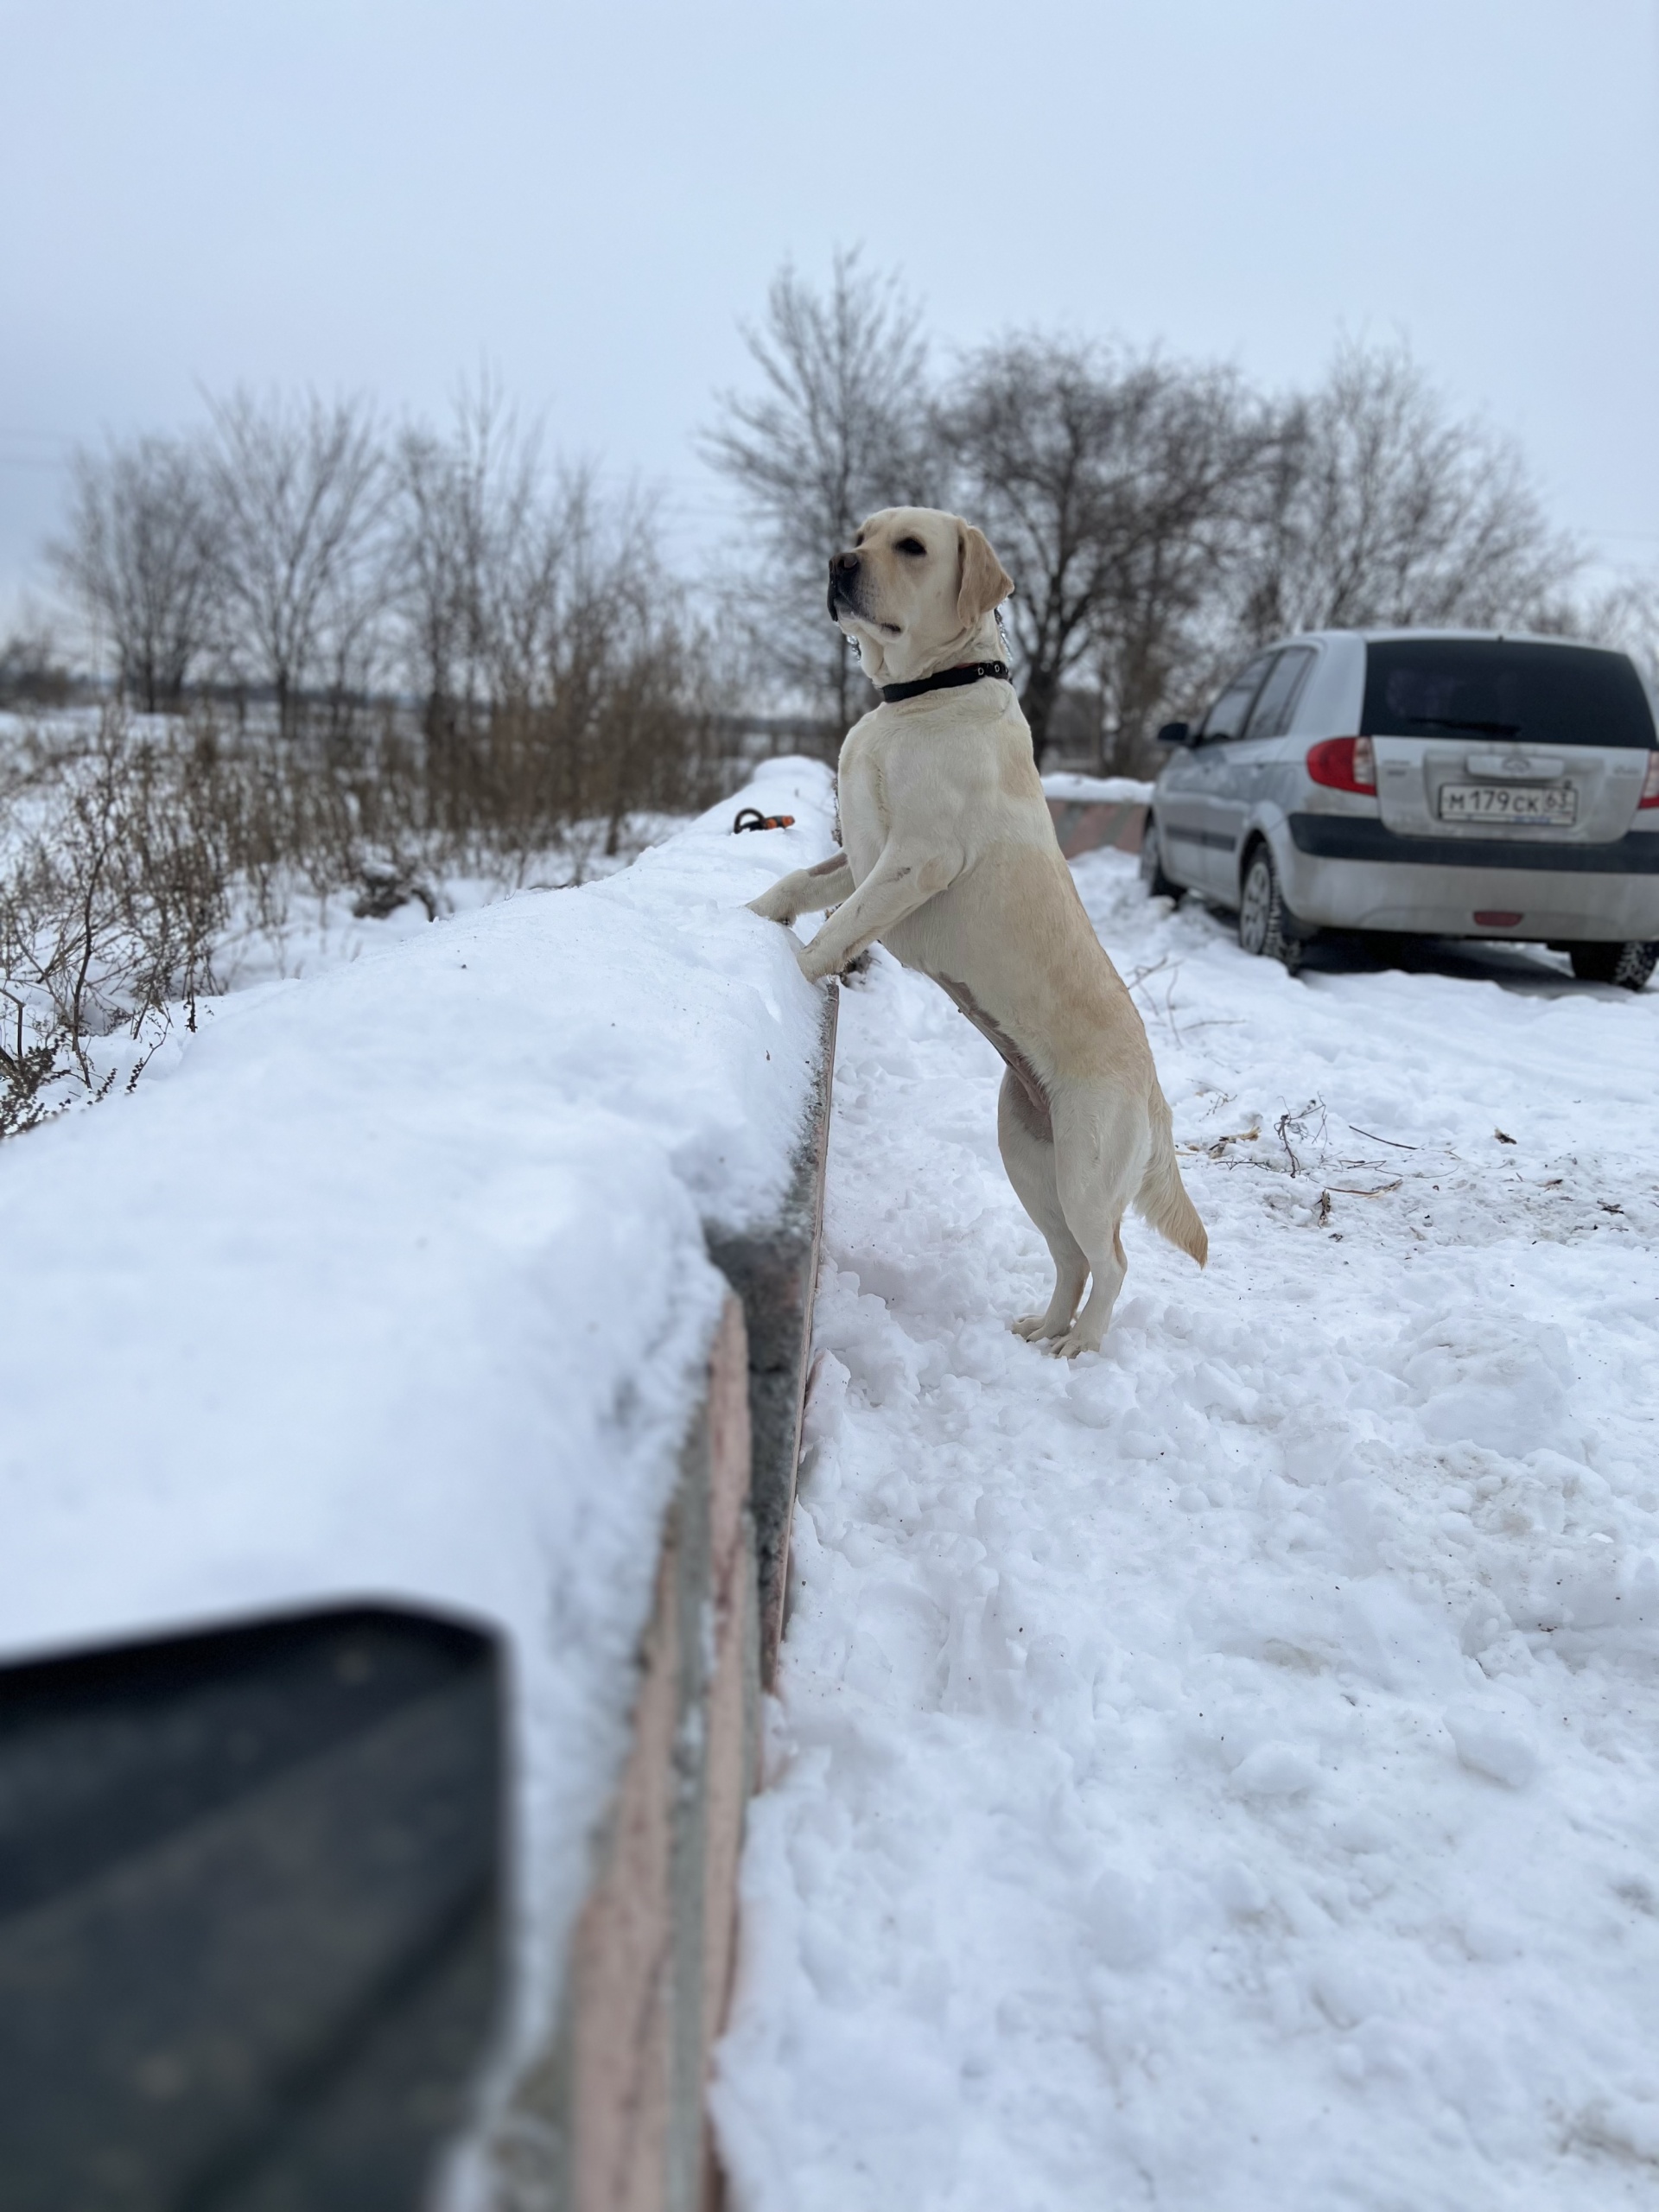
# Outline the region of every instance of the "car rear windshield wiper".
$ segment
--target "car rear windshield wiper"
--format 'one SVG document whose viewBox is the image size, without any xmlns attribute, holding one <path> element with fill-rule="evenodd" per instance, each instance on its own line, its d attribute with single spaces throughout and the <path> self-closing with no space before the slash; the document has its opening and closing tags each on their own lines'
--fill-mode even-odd
<svg viewBox="0 0 1659 2212">
<path fill-rule="evenodd" d="M 1519 734 L 1522 725 L 1503 721 L 1430 716 L 1405 715 L 1399 719 L 1421 727 L 1471 731 L 1485 734 L 1510 736 Z"/>
</svg>

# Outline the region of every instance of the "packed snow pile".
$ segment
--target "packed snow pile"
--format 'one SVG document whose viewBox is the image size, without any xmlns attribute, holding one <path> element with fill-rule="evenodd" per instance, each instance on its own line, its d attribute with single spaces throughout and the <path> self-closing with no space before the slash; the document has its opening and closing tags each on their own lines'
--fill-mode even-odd
<svg viewBox="0 0 1659 2212">
<path fill-rule="evenodd" d="M 1214 916 L 1141 897 L 1128 857 L 1103 852 L 1077 863 L 1084 901 L 1144 1011 L 1212 1255 L 1205 1274 L 1132 1219 L 1128 1282 L 1103 1353 L 1061 1365 L 1009 1334 L 1007 1319 L 1047 1297 L 1048 1259 L 1008 1187 L 995 1148 L 998 1061 L 939 992 L 883 957 L 842 1001 L 814 1403 L 766 1790 L 751 1811 L 741 1986 L 715 2096 L 738 2212 L 1073 2212 L 1153 2203 L 1175 2212 L 1591 2212 L 1659 2196 L 1659 997 L 1583 988 L 1542 951 L 1443 956 L 1405 974 L 1317 952 L 1301 979 L 1241 954 Z"/>
<path fill-rule="evenodd" d="M 1067 772 L 1054 772 L 1042 777 L 1045 792 L 1051 800 L 1085 804 L 1149 804 L 1153 796 L 1154 784 L 1126 776 L 1100 777 Z"/>
<path fill-rule="evenodd" d="M 0 1650 L 10 1656 L 347 1599 L 404 1599 L 498 1624 L 512 1642 L 527 1819 L 523 1863 L 547 1885 L 524 1900 L 537 1940 L 556 1942 L 587 1872 L 581 1846 L 610 1788 L 632 1686 L 628 1663 L 648 1608 L 660 1524 L 723 1288 L 704 1251 L 703 1224 L 759 1226 L 781 1202 L 808 1110 L 822 998 L 799 975 L 786 935 L 743 908 L 782 868 L 813 863 L 830 848 L 830 779 L 814 763 L 790 760 L 615 877 L 584 888 L 529 894 L 442 923 L 305 982 L 275 983 L 203 1008 L 189 1048 L 134 1092 L 0 1147 L 0 1233 L 9 1294 L 0 1345 Z M 735 806 L 797 816 L 793 830 L 733 836 Z"/>
</svg>

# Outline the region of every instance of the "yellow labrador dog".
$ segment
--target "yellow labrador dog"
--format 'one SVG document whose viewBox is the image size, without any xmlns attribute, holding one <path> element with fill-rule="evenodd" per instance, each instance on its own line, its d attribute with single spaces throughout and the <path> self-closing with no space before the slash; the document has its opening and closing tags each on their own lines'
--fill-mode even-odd
<svg viewBox="0 0 1659 2212">
<path fill-rule="evenodd" d="M 1126 1272 L 1120 1222 L 1130 1205 L 1202 1266 L 1207 1234 L 1180 1180 L 1170 1119 L 1140 1014 L 1089 922 L 1058 846 L 1034 762 L 1031 734 L 1007 677 L 995 611 L 1014 588 L 982 533 L 952 514 L 903 507 L 877 512 L 830 563 L 830 613 L 853 639 L 884 701 L 849 733 L 839 759 L 839 804 L 845 853 L 781 879 L 753 910 L 787 925 L 801 912 L 835 910 L 798 959 L 810 980 L 839 972 L 879 938 L 904 964 L 934 978 L 1006 1061 L 997 1115 L 1001 1154 L 1015 1192 L 1047 1242 L 1057 1274 L 1047 1311 L 1015 1320 L 1014 1330 L 1066 1357 L 1098 1348 Z"/>
</svg>

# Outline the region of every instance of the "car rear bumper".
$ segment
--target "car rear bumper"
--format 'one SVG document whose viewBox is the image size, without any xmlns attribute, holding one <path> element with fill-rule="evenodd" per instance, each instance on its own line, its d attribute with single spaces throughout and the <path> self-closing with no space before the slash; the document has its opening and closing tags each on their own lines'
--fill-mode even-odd
<svg viewBox="0 0 1659 2212">
<path fill-rule="evenodd" d="M 1659 939 L 1659 834 L 1637 830 L 1608 843 L 1580 844 L 1557 840 L 1450 839 L 1400 835 L 1370 817 L 1297 813 L 1286 818 L 1279 858 L 1287 900 L 1298 918 L 1318 925 L 1440 935 L 1601 941 Z"/>
</svg>

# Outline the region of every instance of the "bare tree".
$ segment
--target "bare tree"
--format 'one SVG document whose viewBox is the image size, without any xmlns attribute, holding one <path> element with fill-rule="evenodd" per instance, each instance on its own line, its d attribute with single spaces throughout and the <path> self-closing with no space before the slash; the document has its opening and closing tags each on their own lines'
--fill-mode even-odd
<svg viewBox="0 0 1659 2212">
<path fill-rule="evenodd" d="M 283 731 L 292 729 L 301 695 L 321 682 L 340 696 L 365 676 L 388 588 L 380 539 L 391 493 L 391 476 L 371 410 L 359 400 L 260 401 L 240 391 L 227 400 L 210 401 L 214 435 L 210 454 L 218 570 L 226 647 L 232 662 L 272 688 Z"/>
<path fill-rule="evenodd" d="M 1589 592 L 1569 611 L 1564 610 L 1560 627 L 1574 634 L 1628 652 L 1659 690 L 1659 574 L 1626 571 L 1606 581 Z"/>
<path fill-rule="evenodd" d="M 0 640 L 0 706 L 59 707 L 67 702 L 75 686 L 51 627 L 25 600 L 18 626 Z M 0 772 L 0 795 L 3 794 L 3 773 Z"/>
<path fill-rule="evenodd" d="M 436 739 L 529 683 L 523 661 L 536 658 L 535 641 L 556 593 L 562 529 L 550 515 L 537 429 L 521 429 L 516 415 L 487 377 L 475 391 L 462 389 L 447 438 L 418 426 L 404 433 L 396 459 L 397 604 L 404 631 L 405 656 L 425 696 L 427 728 Z M 562 481 L 563 505 L 585 504 L 586 483 L 575 494 L 568 477 Z"/>
<path fill-rule="evenodd" d="M 583 620 L 607 620 L 612 595 L 633 589 L 633 555 L 649 569 L 657 565 L 651 507 L 633 496 L 607 505 L 590 466 L 543 467 L 538 429 L 524 430 L 499 393 L 488 384 L 461 394 L 447 438 L 420 427 L 405 433 L 398 448 L 397 605 L 404 624 L 406 655 L 426 695 L 428 728 L 436 734 L 469 726 L 504 708 L 545 703 Z"/>
<path fill-rule="evenodd" d="M 60 584 L 74 600 L 89 630 L 112 647 L 121 692 L 147 713 L 177 707 L 187 683 L 209 640 L 215 560 L 207 481 L 199 451 L 181 440 L 148 435 L 96 454 L 82 449 L 75 454 L 67 533 L 48 550 Z"/>
<path fill-rule="evenodd" d="M 652 504 L 637 493 L 603 500 L 588 469 L 558 471 L 529 516 L 520 541 L 485 572 L 478 609 L 482 671 L 488 687 L 490 715 L 470 752 L 492 764 L 474 782 L 499 781 L 513 794 L 507 810 L 537 816 L 550 826 L 598 816 L 605 822 L 607 850 L 616 851 L 625 815 L 639 808 L 681 804 L 702 787 L 717 696 L 707 644 L 690 616 L 684 591 L 669 577 L 658 550 Z"/>
<path fill-rule="evenodd" d="M 747 346 L 765 381 L 759 396 L 720 395 L 720 419 L 702 442 L 707 460 L 734 484 L 762 531 L 746 586 L 765 672 L 787 691 L 804 697 L 841 734 L 856 715 L 855 700 L 868 690 L 844 640 L 823 612 L 828 560 L 868 513 L 888 505 L 927 502 L 934 494 L 939 468 L 930 435 L 925 351 L 917 309 L 893 278 L 880 280 L 863 269 L 856 250 L 836 252 L 828 292 L 819 295 L 787 266 L 772 282 L 763 328 L 745 332 Z"/>
<path fill-rule="evenodd" d="M 712 740 L 715 690 L 707 643 L 660 556 L 654 502 L 637 492 L 606 498 L 591 467 L 543 467 L 538 432 L 525 429 L 488 382 L 461 397 L 447 435 L 415 429 L 399 445 L 398 601 L 407 655 L 426 697 L 426 762 L 436 818 L 456 834 L 510 835 L 526 855 L 577 820 L 602 819 L 607 850 L 617 851 L 628 813 L 702 796 Z"/>
<path fill-rule="evenodd" d="M 1259 415 L 1226 372 L 1181 370 L 1151 359 L 1120 361 L 1096 346 L 1033 334 L 1002 340 L 969 358 L 942 410 L 941 426 L 974 512 L 1017 584 L 1008 616 L 1019 655 L 1021 699 L 1039 763 L 1049 744 L 1056 709 L 1067 683 L 1092 677 L 1106 719 L 1132 739 L 1192 652 L 1192 630 L 1212 600 L 1240 508 L 1240 488 L 1256 463 L 1266 436 Z"/>
<path fill-rule="evenodd" d="M 1370 349 L 1351 343 L 1341 349 L 1323 386 L 1284 405 L 1271 466 L 1260 475 L 1261 499 L 1238 576 L 1237 625 L 1242 644 L 1254 644 L 1294 629 L 1374 624 L 1561 626 L 1566 589 L 1583 562 L 1576 547 L 1549 524 L 1517 448 L 1475 421 L 1454 419 L 1439 392 L 1404 349 Z"/>
<path fill-rule="evenodd" d="M 399 436 L 395 458 L 397 507 L 393 534 L 391 600 L 399 628 L 402 660 L 424 699 L 424 728 L 435 741 L 452 728 L 470 692 L 467 615 L 473 545 L 465 479 L 448 443 L 424 426 L 410 426 Z"/>
<path fill-rule="evenodd" d="M 571 810 L 603 820 L 606 853 L 615 855 L 624 817 L 634 809 L 683 803 L 713 762 L 715 721 L 721 699 L 709 639 L 693 620 L 684 590 L 669 576 L 659 553 L 652 505 L 636 496 L 602 510 L 588 486 L 575 485 L 562 512 L 565 551 L 558 626 L 547 640 L 546 695 L 548 720 L 578 782 Z"/>
</svg>

